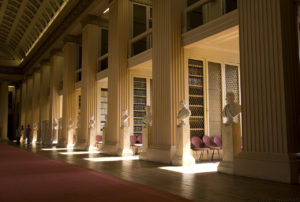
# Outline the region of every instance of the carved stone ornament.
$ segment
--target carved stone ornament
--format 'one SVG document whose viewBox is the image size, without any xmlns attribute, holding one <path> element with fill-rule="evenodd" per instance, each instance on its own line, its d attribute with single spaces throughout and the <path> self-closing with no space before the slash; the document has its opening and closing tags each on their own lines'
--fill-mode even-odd
<svg viewBox="0 0 300 202">
<path fill-rule="evenodd" d="M 228 92 L 226 95 L 226 97 L 227 105 L 225 106 L 223 111 L 222 114 L 226 119 L 225 124 L 232 124 L 234 121 L 234 117 L 236 117 L 239 113 L 240 115 L 241 109 L 241 105 L 239 103 L 235 102 L 235 96 L 233 92 Z"/>
<path fill-rule="evenodd" d="M 151 126 L 152 124 L 152 116 L 151 107 L 150 106 L 146 106 L 146 114 L 143 119 L 143 123 L 144 122 L 146 126 Z"/>
<path fill-rule="evenodd" d="M 126 109 L 122 111 L 121 123 L 122 127 L 128 127 L 128 118 L 129 118 L 128 114 L 128 110 Z"/>
<path fill-rule="evenodd" d="M 182 100 L 180 103 L 180 108 L 181 108 L 179 112 L 178 113 L 177 118 L 180 122 L 180 126 L 186 125 L 186 121 L 185 120 L 189 117 L 191 116 L 191 112 L 186 104 L 185 100 Z"/>
</svg>

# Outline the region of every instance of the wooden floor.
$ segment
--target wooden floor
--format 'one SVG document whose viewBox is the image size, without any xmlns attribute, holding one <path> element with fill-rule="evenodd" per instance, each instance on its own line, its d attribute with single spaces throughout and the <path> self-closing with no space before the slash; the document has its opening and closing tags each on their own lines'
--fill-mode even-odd
<svg viewBox="0 0 300 202">
<path fill-rule="evenodd" d="M 170 166 L 163 164 L 139 160 L 129 160 L 107 161 L 96 162 L 85 159 L 88 158 L 97 158 L 93 160 L 98 160 L 102 157 L 108 157 L 107 155 L 99 154 L 72 154 L 66 155 L 61 153 L 67 151 L 47 150 L 43 150 L 38 146 L 21 146 L 20 147 L 26 150 L 54 159 L 60 160 L 65 162 L 108 174 L 130 181 L 145 185 L 168 192 L 196 201 L 248 201 L 265 201 L 267 202 L 276 201 L 280 202 L 287 201 L 293 202 L 300 201 L 300 185 L 292 185 L 254 179 L 221 174 L 216 172 L 202 173 L 196 173 L 192 174 L 188 173 L 183 173 L 160 169 L 160 167 Z"/>
</svg>

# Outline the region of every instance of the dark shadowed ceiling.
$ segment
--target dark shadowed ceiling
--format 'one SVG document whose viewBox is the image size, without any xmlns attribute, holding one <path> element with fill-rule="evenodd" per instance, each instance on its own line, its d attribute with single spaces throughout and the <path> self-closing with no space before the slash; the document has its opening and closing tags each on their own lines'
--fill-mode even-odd
<svg viewBox="0 0 300 202">
<path fill-rule="evenodd" d="M 64 13 L 69 4 L 71 4 L 78 1 L 75 0 L 0 0 L 0 66 L 20 66 L 25 59 L 42 38 L 58 17 L 62 13 Z"/>
</svg>

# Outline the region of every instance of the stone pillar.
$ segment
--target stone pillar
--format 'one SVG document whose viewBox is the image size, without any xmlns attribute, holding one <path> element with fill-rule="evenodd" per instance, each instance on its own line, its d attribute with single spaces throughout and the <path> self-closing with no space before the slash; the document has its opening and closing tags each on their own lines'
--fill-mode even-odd
<svg viewBox="0 0 300 202">
<path fill-rule="evenodd" d="M 21 87 L 21 106 L 20 121 L 20 125 L 25 127 L 25 112 L 26 106 L 25 108 L 26 98 L 26 83 L 27 82 L 23 81 Z"/>
<path fill-rule="evenodd" d="M 242 122 L 243 150 L 234 161 L 234 169 L 236 175 L 240 175 L 277 181 L 289 183 L 296 183 L 298 179 L 299 168 L 300 136 L 300 102 L 299 65 L 296 18 L 296 6 L 293 0 L 240 0 L 239 5 L 240 34 L 241 76 L 242 108 Z"/>
<path fill-rule="evenodd" d="M 75 147 L 78 149 L 87 149 L 91 146 L 94 147 L 95 145 L 89 145 L 93 142 L 95 142 L 96 130 L 91 130 L 91 134 L 89 134 L 89 122 L 92 116 L 96 117 L 96 103 L 97 99 L 96 94 L 97 84 L 96 86 L 97 61 L 99 45 L 99 37 L 100 27 L 96 25 L 91 24 L 87 24 L 83 26 L 82 35 L 82 78 L 81 97 L 80 130 Z"/>
<path fill-rule="evenodd" d="M 111 3 L 109 15 L 109 45 L 108 49 L 109 55 L 108 63 L 109 61 L 108 76 L 108 87 L 109 91 L 108 96 L 108 106 L 107 127 L 105 131 L 105 142 L 102 150 L 106 153 L 116 154 L 123 148 L 120 148 L 121 115 L 123 110 L 129 109 L 129 77 L 127 52 L 129 35 L 129 15 L 130 11 L 129 6 L 129 0 L 116 0 Z M 130 141 L 129 139 L 123 141 Z"/>
<path fill-rule="evenodd" d="M 33 86 L 32 105 L 32 109 L 33 115 L 32 119 L 33 137 L 33 141 L 40 141 L 40 126 L 39 122 L 40 110 L 40 71 L 37 71 L 33 73 Z M 34 129 L 34 126 L 36 126 L 36 129 Z"/>
<path fill-rule="evenodd" d="M 184 60 L 183 49 L 181 45 L 181 23 L 182 0 L 166 0 L 162 1 L 158 0 L 153 0 L 153 38 L 152 59 L 153 63 L 152 68 L 153 92 L 153 114 L 152 143 L 148 149 L 147 160 L 169 163 L 171 163 L 172 158 L 175 153 L 176 129 L 177 122 L 176 118 L 179 110 L 179 102 L 182 100 L 188 100 L 188 91 L 187 70 L 184 69 Z M 189 137 L 189 131 L 188 131 L 182 135 Z"/>
<path fill-rule="evenodd" d="M 1 113 L 0 120 L 0 140 L 7 140 L 7 134 L 8 116 L 8 82 L 3 82 L 1 83 L 0 84 L 0 98 L 1 96 L 0 105 L 0 115 Z"/>
<path fill-rule="evenodd" d="M 32 128 L 32 97 L 33 81 L 33 77 L 31 76 L 29 76 L 26 81 L 26 86 L 27 86 L 26 90 L 26 94 L 25 109 L 26 110 L 25 117 L 25 123 L 26 127 L 25 127 L 26 129 L 29 124 L 31 127 Z"/>
<path fill-rule="evenodd" d="M 49 116 L 51 131 L 51 135 L 53 143 L 58 141 L 58 123 L 60 116 L 60 104 L 59 89 L 59 85 L 61 76 L 63 69 L 64 63 L 64 59 L 61 51 L 56 50 L 54 50 L 53 49 L 51 58 L 50 83 L 50 118 Z"/>
<path fill-rule="evenodd" d="M 52 143 L 50 139 L 50 133 L 49 135 L 50 130 L 49 125 L 49 113 L 50 115 L 49 106 L 49 97 L 50 91 L 49 93 L 50 87 L 49 89 L 50 77 L 50 65 L 49 61 L 43 61 L 41 65 L 42 65 L 41 68 L 40 87 L 40 120 L 41 136 L 42 144 L 46 146 L 50 146 Z"/>
<path fill-rule="evenodd" d="M 75 75 L 75 71 L 77 54 L 77 47 L 76 40 L 72 40 L 66 39 L 65 42 L 63 50 L 64 57 L 63 80 L 63 100 L 62 131 L 62 135 L 59 139 L 58 145 L 61 147 L 66 147 L 68 143 L 68 124 L 70 120 L 71 119 L 75 124 L 75 116 L 76 118 L 75 109 Z M 75 125 L 73 123 L 72 130 L 74 130 Z"/>
</svg>

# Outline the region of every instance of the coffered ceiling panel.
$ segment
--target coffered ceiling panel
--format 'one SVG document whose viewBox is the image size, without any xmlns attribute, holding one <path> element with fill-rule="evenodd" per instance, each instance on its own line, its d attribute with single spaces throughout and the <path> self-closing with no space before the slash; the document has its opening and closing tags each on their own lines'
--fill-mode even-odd
<svg viewBox="0 0 300 202">
<path fill-rule="evenodd" d="M 6 66 L 13 64 L 17 66 L 16 64 L 20 64 L 29 53 L 43 35 L 61 12 L 71 0 L 0 0 L 0 65 Z M 14 61 L 10 63 L 9 61 Z"/>
</svg>

